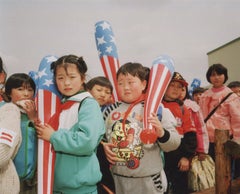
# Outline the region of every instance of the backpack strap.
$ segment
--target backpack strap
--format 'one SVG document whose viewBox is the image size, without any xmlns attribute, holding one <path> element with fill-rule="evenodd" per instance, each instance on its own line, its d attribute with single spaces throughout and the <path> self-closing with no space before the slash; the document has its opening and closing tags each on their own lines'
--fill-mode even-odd
<svg viewBox="0 0 240 194">
<path fill-rule="evenodd" d="M 234 93 L 232 92 L 228 93 L 220 102 L 213 110 L 212 108 L 212 110 L 204 120 L 205 124 L 215 112 L 222 103 L 232 94 Z"/>
</svg>

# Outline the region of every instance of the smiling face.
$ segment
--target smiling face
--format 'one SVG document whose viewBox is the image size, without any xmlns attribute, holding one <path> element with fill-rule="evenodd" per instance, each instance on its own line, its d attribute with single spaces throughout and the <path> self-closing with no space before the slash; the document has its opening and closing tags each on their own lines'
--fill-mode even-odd
<svg viewBox="0 0 240 194">
<path fill-rule="evenodd" d="M 117 89 L 121 100 L 127 103 L 131 103 L 137 100 L 141 96 L 143 92 L 146 87 L 146 80 L 142 81 L 136 76 L 133 76 L 130 74 L 129 73 L 125 75 L 120 73 L 117 79 Z"/>
<path fill-rule="evenodd" d="M 83 85 L 84 81 L 76 65 L 74 64 L 68 64 L 66 67 L 62 66 L 57 67 L 56 72 L 55 78 L 58 89 L 62 95 L 69 97 L 79 92 L 79 91 L 84 89 Z"/>
<path fill-rule="evenodd" d="M 179 82 L 175 81 L 171 81 L 170 84 L 169 84 L 164 96 L 164 100 L 171 101 L 178 99 L 179 99 L 183 91 L 183 85 Z"/>
</svg>

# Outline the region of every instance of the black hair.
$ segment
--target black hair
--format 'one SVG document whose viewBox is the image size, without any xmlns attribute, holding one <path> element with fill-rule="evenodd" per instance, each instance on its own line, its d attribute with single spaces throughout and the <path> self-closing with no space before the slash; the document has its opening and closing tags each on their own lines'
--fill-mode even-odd
<svg viewBox="0 0 240 194">
<path fill-rule="evenodd" d="M 219 75 L 220 75 L 224 74 L 225 78 L 224 83 L 228 80 L 228 71 L 226 67 L 225 67 L 221 64 L 214 64 L 212 65 L 211 65 L 207 71 L 206 76 L 208 82 L 211 83 L 210 79 L 210 75 L 211 76 L 213 72 L 215 72 Z"/>
<path fill-rule="evenodd" d="M 192 96 L 196 94 L 205 92 L 207 90 L 205 88 L 201 87 L 198 87 L 194 88 L 194 89 L 192 93 Z"/>
<path fill-rule="evenodd" d="M 5 73 L 6 75 L 6 72 L 4 68 L 4 64 L 1 57 L 0 58 L 0 73 Z"/>
<path fill-rule="evenodd" d="M 130 62 L 126 63 L 119 68 L 117 72 L 117 79 L 120 73 L 121 74 L 125 75 L 130 74 L 135 77 L 136 76 L 142 81 L 146 80 L 146 77 L 149 76 L 149 71 L 148 73 L 146 66 L 145 68 L 142 64 L 138 63 L 135 63 Z"/>
<path fill-rule="evenodd" d="M 184 101 L 186 99 L 191 99 L 191 97 L 189 93 L 188 87 L 186 86 L 184 86 L 186 90 L 186 94 L 182 101 Z"/>
<path fill-rule="evenodd" d="M 25 84 L 27 85 L 29 84 L 34 91 L 34 95 L 35 94 L 36 86 L 34 80 L 28 75 L 24 73 L 14 73 L 16 74 L 12 74 L 7 80 L 5 84 L 5 93 L 9 99 L 10 100 L 11 100 L 10 97 L 12 90 L 12 89 L 21 87 L 21 86 Z"/>
<path fill-rule="evenodd" d="M 66 55 L 59 58 L 59 59 L 51 64 L 51 69 L 53 72 L 55 78 L 56 74 L 56 70 L 58 66 L 63 66 L 66 70 L 68 65 L 69 64 L 75 64 L 77 67 L 80 73 L 84 78 L 85 76 L 86 71 L 87 73 L 87 65 L 83 58 L 84 57 L 79 57 L 75 55 Z"/>
<path fill-rule="evenodd" d="M 97 76 L 99 77 L 95 77 L 90 80 L 86 83 L 86 87 L 88 90 L 92 90 L 92 89 L 95 85 L 99 85 L 110 89 L 111 93 L 113 92 L 113 87 L 110 81 L 106 77 L 102 76 Z"/>
<path fill-rule="evenodd" d="M 120 74 L 126 75 L 129 74 L 135 77 L 136 76 L 142 81 L 146 80 L 147 83 L 146 86 L 145 90 L 142 92 L 146 92 L 149 79 L 150 69 L 147 67 L 146 67 L 139 63 L 133 62 L 135 63 L 129 62 L 124 64 L 118 69 L 117 74 L 117 78 L 118 78 Z"/>
<path fill-rule="evenodd" d="M 230 82 L 227 86 L 230 88 L 240 87 L 240 81 L 234 81 Z"/>
<path fill-rule="evenodd" d="M 3 70 L 3 64 L 1 56 L 0 58 L 0 72 L 4 71 Z"/>
</svg>

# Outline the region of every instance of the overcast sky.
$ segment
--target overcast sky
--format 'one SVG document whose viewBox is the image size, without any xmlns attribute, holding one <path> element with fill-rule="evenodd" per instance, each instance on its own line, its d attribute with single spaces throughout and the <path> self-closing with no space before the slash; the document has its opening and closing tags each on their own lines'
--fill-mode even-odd
<svg viewBox="0 0 240 194">
<path fill-rule="evenodd" d="M 96 22 L 103 20 L 110 22 L 115 36 L 120 64 L 131 61 L 138 62 L 150 67 L 154 59 L 161 54 L 166 54 L 172 57 L 175 63 L 175 70 L 181 73 L 190 84 L 194 78 L 201 79 L 203 85 L 207 84 L 205 76 L 208 65 L 207 53 L 212 50 L 239 37 L 240 27 L 240 0 L 0 0 L 0 54 L 4 61 L 9 75 L 16 72 L 22 72 L 37 71 L 41 60 L 45 56 L 51 54 L 59 57 L 66 54 L 74 54 L 83 56 L 88 65 L 89 69 L 88 74 L 90 78 L 97 75 L 103 75 L 101 64 L 98 55 L 95 42 L 94 27 Z"/>
</svg>

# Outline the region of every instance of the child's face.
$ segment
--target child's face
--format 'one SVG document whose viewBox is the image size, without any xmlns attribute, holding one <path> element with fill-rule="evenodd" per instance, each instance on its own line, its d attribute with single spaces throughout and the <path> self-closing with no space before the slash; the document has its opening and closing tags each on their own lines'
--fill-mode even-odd
<svg viewBox="0 0 240 194">
<path fill-rule="evenodd" d="M 94 85 L 92 89 L 89 91 L 92 95 L 98 102 L 100 106 L 102 106 L 108 104 L 111 100 L 111 92 L 110 88 L 108 88 L 104 86 L 99 85 L 95 84 L 97 85 Z"/>
<path fill-rule="evenodd" d="M 215 89 L 216 88 L 222 87 L 225 80 L 225 75 L 223 74 L 216 74 L 218 73 L 214 71 L 214 73 L 213 71 L 210 77 L 210 81 Z"/>
<path fill-rule="evenodd" d="M 142 81 L 136 76 L 132 76 L 131 74 L 123 75 L 124 74 L 119 74 L 117 81 L 117 89 L 121 100 L 127 103 L 131 103 L 139 99 L 143 92 L 146 86 L 146 80 Z"/>
<path fill-rule="evenodd" d="M 180 95 L 179 99 L 182 100 L 186 97 L 186 87 L 183 87 Z"/>
<path fill-rule="evenodd" d="M 83 89 L 83 85 L 84 81 L 81 76 L 80 73 L 75 64 L 69 64 L 65 70 L 65 68 L 61 66 L 56 68 L 56 74 L 55 76 L 56 82 L 58 89 L 62 95 L 67 96 L 71 96 Z"/>
<path fill-rule="evenodd" d="M 167 100 L 172 101 L 180 98 L 180 96 L 183 90 L 183 85 L 179 82 L 175 81 L 171 81 L 170 84 L 169 84 L 164 96 L 164 99 Z"/>
<path fill-rule="evenodd" d="M 34 91 L 32 87 L 31 88 L 30 84 L 23 84 L 21 87 L 17 88 L 13 88 L 11 91 L 10 98 L 11 96 L 11 101 L 14 103 L 18 102 L 16 101 L 25 100 L 32 100 L 34 95 Z"/>
<path fill-rule="evenodd" d="M 240 87 L 234 87 L 232 88 L 230 89 L 240 97 Z"/>
<path fill-rule="evenodd" d="M 196 103 L 197 101 L 197 104 L 199 104 L 201 96 L 203 92 L 198 92 L 200 93 L 196 93 L 193 95 L 193 99 Z"/>
</svg>

